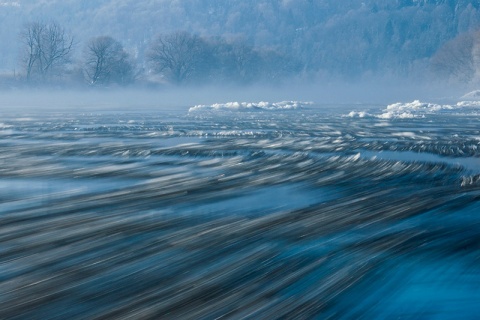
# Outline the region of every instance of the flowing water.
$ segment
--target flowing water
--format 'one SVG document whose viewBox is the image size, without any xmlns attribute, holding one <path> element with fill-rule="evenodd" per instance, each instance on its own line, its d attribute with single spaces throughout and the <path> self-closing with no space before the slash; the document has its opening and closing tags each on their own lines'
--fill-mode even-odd
<svg viewBox="0 0 480 320">
<path fill-rule="evenodd" d="M 474 319 L 480 312 L 480 109 L 475 105 L 462 104 L 442 106 L 417 102 L 391 105 L 384 109 L 372 106 L 336 107 L 294 102 L 245 104 L 231 103 L 164 111 L 47 112 L 1 112 L 0 126 L 0 318 L 17 319 L 171 318 L 183 319 L 247 318 L 252 319 L 292 318 L 357 318 Z"/>
</svg>

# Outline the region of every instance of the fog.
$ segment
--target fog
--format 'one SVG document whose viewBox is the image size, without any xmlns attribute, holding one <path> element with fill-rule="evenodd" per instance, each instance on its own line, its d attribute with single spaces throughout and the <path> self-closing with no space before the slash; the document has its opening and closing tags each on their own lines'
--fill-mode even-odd
<svg viewBox="0 0 480 320">
<path fill-rule="evenodd" d="M 385 105 L 396 102 L 406 102 L 416 100 L 435 102 L 450 102 L 459 100 L 470 89 L 459 86 L 449 86 L 437 84 L 412 84 L 400 82 L 386 84 L 375 81 L 363 83 L 347 83 L 338 81 L 327 83 L 300 83 L 271 85 L 259 84 L 247 86 L 232 86 L 210 85 L 190 87 L 169 87 L 158 89 L 132 88 L 100 89 L 88 89 L 29 88 L 0 91 L 0 105 L 3 111 L 59 111 L 78 112 L 101 111 L 133 111 L 180 110 L 196 105 L 230 102 L 253 102 L 266 101 L 270 102 L 287 101 L 308 101 L 318 105 L 353 105 L 358 104 Z"/>
</svg>

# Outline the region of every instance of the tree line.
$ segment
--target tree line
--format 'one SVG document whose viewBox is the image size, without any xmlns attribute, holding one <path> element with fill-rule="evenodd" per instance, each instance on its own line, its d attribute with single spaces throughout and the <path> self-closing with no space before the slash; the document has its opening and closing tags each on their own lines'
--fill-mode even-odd
<svg viewBox="0 0 480 320">
<path fill-rule="evenodd" d="M 96 2 L 51 0 L 49 6 L 32 2 L 22 2 L 20 7 L 6 7 L 0 10 L 0 37 L 4 45 L 0 49 L 0 86 L 4 88 L 5 78 L 16 78 L 15 83 L 105 86 L 137 84 L 169 84 L 180 85 L 200 83 L 250 83 L 258 81 L 280 81 L 294 77 L 327 81 L 331 79 L 360 81 L 376 77 L 397 79 L 405 77 L 417 81 L 446 80 L 474 83 L 479 80 L 480 60 L 476 31 L 480 26 L 480 2 L 476 0 L 455 1 L 449 0 L 399 0 L 393 1 L 375 0 L 315 1 L 293 0 L 284 1 L 264 0 L 230 1 L 214 0 L 156 1 L 105 0 Z M 61 24 L 37 22 L 22 25 L 19 21 L 47 18 L 62 19 Z M 74 33 L 68 33 L 62 24 L 73 29 Z M 96 57 L 94 52 L 103 53 L 105 57 Z M 105 35 L 97 35 L 99 29 Z"/>
<path fill-rule="evenodd" d="M 20 65 L 18 55 L 24 44 L 20 48 L 17 30 L 24 30 L 23 21 L 53 18 L 73 31 L 73 45 L 68 68 L 63 69 L 63 80 L 53 69 L 62 69 L 57 66 L 50 67 L 33 54 L 31 83 L 60 82 L 71 81 L 88 83 L 85 68 L 85 53 L 90 38 L 101 32 L 122 44 L 134 67 L 134 83 L 156 80 L 167 83 L 222 82 L 228 81 L 242 83 L 263 80 L 288 78 L 292 75 L 326 80 L 333 78 L 361 80 L 370 77 L 384 77 L 432 80 L 452 76 L 437 73 L 440 69 L 460 72 L 454 65 L 442 65 L 442 55 L 434 57 L 445 44 L 460 35 L 478 30 L 480 26 L 480 0 L 344 0 L 340 1 L 274 0 L 247 0 L 243 1 L 209 0 L 155 1 L 139 0 L 66 1 L 50 0 L 46 1 L 22 1 L 13 6 L 6 2 L 0 11 L 0 72 L 16 73 L 26 79 L 25 61 Z M 192 59 L 198 66 L 178 68 L 176 72 L 151 61 L 149 57 L 161 32 L 164 37 L 175 34 L 174 30 L 186 30 L 192 40 L 178 46 L 192 44 L 203 49 Z M 462 72 L 458 78 L 471 78 L 471 71 L 467 77 Z M 110 74 L 110 82 L 118 78 Z M 468 48 L 468 41 L 460 41 Z M 468 56 L 466 67 L 472 60 Z M 40 69 L 47 67 L 44 75 Z"/>
<path fill-rule="evenodd" d="M 75 37 L 57 22 L 43 22 L 35 21 L 25 25 L 20 35 L 22 51 L 20 64 L 21 68 L 16 76 L 17 81 L 31 85 L 71 83 L 96 86 L 129 85 L 142 82 L 179 85 L 202 83 L 239 83 L 244 84 L 263 80 L 274 81 L 299 73 L 301 69 L 300 65 L 291 57 L 273 50 L 255 48 L 241 40 L 228 41 L 221 37 L 204 37 L 184 31 L 179 31 L 157 35 L 151 42 L 143 57 L 129 52 L 119 40 L 107 35 L 91 37 L 85 44 L 75 42 Z"/>
</svg>

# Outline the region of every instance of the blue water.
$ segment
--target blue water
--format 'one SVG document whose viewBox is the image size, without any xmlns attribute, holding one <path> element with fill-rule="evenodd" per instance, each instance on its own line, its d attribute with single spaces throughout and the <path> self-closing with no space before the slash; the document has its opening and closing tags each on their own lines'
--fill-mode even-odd
<svg viewBox="0 0 480 320">
<path fill-rule="evenodd" d="M 97 317 L 170 318 L 266 318 L 473 319 L 480 313 L 480 211 L 479 120 L 467 115 L 429 114 L 421 118 L 404 119 L 352 118 L 344 116 L 345 106 L 339 111 L 314 105 L 299 110 L 188 113 L 188 107 L 174 111 L 70 113 L 34 113 L 23 115 L 3 112 L 0 133 L 0 318 L 93 318 Z"/>
</svg>

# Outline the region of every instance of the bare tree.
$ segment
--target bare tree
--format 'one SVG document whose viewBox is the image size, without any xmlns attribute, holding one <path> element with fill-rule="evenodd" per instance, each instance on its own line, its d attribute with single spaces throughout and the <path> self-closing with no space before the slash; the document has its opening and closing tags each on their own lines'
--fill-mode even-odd
<svg viewBox="0 0 480 320">
<path fill-rule="evenodd" d="M 23 41 L 26 47 L 25 50 L 25 54 L 26 76 L 27 80 L 30 80 L 35 67 L 41 68 L 40 63 L 41 65 L 41 49 L 42 37 L 44 25 L 38 22 L 34 22 L 27 25 L 21 35 Z"/>
<path fill-rule="evenodd" d="M 171 34 L 158 36 L 151 47 L 149 52 L 147 58 L 153 67 L 153 69 L 175 83 L 183 83 L 196 77 L 202 74 L 207 74 L 209 67 L 209 59 L 211 55 L 209 48 L 208 43 L 198 36 L 190 34 L 186 32 L 176 32 Z"/>
<path fill-rule="evenodd" d="M 134 67 L 128 54 L 120 43 L 111 37 L 107 36 L 100 36 L 91 39 L 87 45 L 85 52 L 84 72 L 86 77 L 90 84 L 94 85 L 99 84 L 107 84 L 112 83 L 127 84 L 133 81 L 135 76 Z"/>
<path fill-rule="evenodd" d="M 29 80 L 36 74 L 40 76 L 44 79 L 51 74 L 55 69 L 63 66 L 68 62 L 73 49 L 74 42 L 72 37 L 66 33 L 65 29 L 55 22 L 48 23 L 38 22 L 33 22 L 26 25 L 21 35 L 25 48 L 24 60 L 25 64 L 27 81 Z"/>
<path fill-rule="evenodd" d="M 46 26 L 46 31 L 44 34 L 44 43 L 42 52 L 43 68 L 43 74 L 48 74 L 52 69 L 69 61 L 70 55 L 71 54 L 74 42 L 73 41 L 73 37 L 67 35 L 64 28 L 53 22 Z"/>
</svg>

